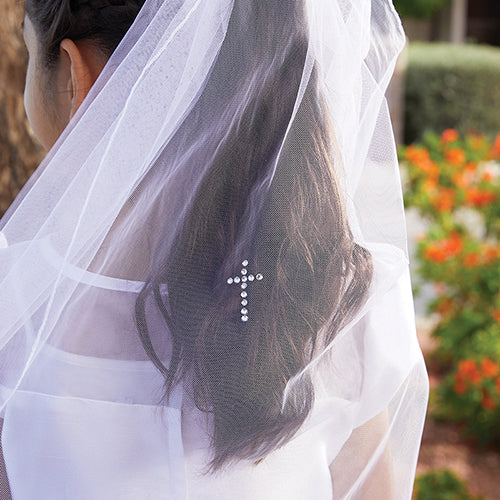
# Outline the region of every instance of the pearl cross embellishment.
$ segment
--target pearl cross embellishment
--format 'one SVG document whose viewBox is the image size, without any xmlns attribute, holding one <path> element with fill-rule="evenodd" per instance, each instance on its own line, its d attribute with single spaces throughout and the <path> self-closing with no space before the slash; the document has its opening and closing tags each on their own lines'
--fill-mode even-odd
<svg viewBox="0 0 500 500">
<path fill-rule="evenodd" d="M 254 280 L 260 281 L 263 279 L 263 275 L 260 273 L 258 273 L 254 276 L 253 274 L 249 274 L 247 268 L 248 264 L 248 260 L 244 260 L 242 263 L 241 275 L 233 277 L 229 277 L 227 280 L 227 284 L 230 285 L 236 284 L 240 286 L 241 290 L 240 295 L 242 299 L 240 303 L 242 307 L 241 311 L 241 321 L 246 322 L 248 321 L 248 296 L 247 289 L 249 282 L 254 282 Z"/>
</svg>

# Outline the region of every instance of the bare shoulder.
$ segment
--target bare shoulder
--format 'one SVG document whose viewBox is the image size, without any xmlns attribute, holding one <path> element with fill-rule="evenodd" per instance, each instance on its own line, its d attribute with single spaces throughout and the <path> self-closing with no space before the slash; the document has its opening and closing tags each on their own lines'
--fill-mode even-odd
<svg viewBox="0 0 500 500">
<path fill-rule="evenodd" d="M 348 497 L 355 499 L 380 498 L 395 500 L 393 469 L 393 462 L 390 447 L 388 412 L 384 411 L 354 430 L 335 459 L 330 465 L 334 498 L 343 498 L 348 492 L 354 495 Z M 356 492 L 348 490 L 352 485 L 356 485 Z"/>
</svg>

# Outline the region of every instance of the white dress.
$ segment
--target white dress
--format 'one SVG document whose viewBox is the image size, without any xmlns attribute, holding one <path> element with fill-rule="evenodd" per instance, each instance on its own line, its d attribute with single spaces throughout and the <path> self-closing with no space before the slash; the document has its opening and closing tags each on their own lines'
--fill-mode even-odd
<svg viewBox="0 0 500 500">
<path fill-rule="evenodd" d="M 132 346 L 136 335 L 126 313 L 137 294 L 138 283 L 100 277 L 97 284 L 102 290 L 102 308 L 95 307 L 91 319 L 61 320 L 61 326 L 73 333 L 69 338 L 80 339 L 85 332 L 94 344 L 101 338 L 104 352 L 112 353 L 107 358 L 74 352 L 76 343 L 66 350 L 45 344 L 24 381 L 5 409 L 2 443 L 10 487 L 14 500 L 207 499 L 278 499 L 289 500 L 347 498 L 365 498 L 361 484 L 369 479 L 356 476 L 356 471 L 379 454 L 365 452 L 379 446 L 382 455 L 390 446 L 391 432 L 398 432 L 398 449 L 390 449 L 390 480 L 385 479 L 388 498 L 410 498 L 420 435 L 423 423 L 422 402 L 426 398 L 425 369 L 412 324 L 407 323 L 413 316 L 408 271 L 354 329 L 335 343 L 332 358 L 337 360 L 331 379 L 317 383 L 315 407 L 293 440 L 258 464 L 242 461 L 212 475 L 206 469 L 210 456 L 210 424 L 205 414 L 196 409 L 185 392 L 179 388 L 167 407 L 160 403 L 163 378 L 149 360 L 122 360 L 103 339 L 126 332 L 124 344 Z M 366 424 L 358 415 L 375 415 L 385 413 L 387 427 L 362 443 L 363 449 L 348 450 L 351 431 Z M 124 310 L 124 324 L 112 331 L 104 317 L 111 304 Z M 405 332 L 385 328 L 381 313 L 389 304 L 395 306 L 392 324 L 407 328 Z M 342 352 L 357 353 L 363 373 L 356 366 L 342 367 Z M 376 345 L 380 346 L 378 359 L 363 359 L 363 352 L 369 344 L 371 353 Z M 400 440 L 401 426 L 408 426 L 406 443 Z M 416 405 L 400 403 L 409 398 L 415 399 Z M 333 479 L 329 468 L 333 461 Z"/>
</svg>

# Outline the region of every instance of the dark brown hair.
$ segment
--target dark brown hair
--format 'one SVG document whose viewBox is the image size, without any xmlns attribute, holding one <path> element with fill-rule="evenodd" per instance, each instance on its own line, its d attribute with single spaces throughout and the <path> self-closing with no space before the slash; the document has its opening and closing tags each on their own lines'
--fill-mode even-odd
<svg viewBox="0 0 500 500">
<path fill-rule="evenodd" d="M 50 70 L 59 59 L 60 44 L 63 39 L 68 38 L 74 41 L 85 39 L 94 41 L 105 55 L 110 56 L 132 24 L 144 3 L 144 0 L 26 0 L 26 11 L 35 28 L 44 63 Z"/>
<path fill-rule="evenodd" d="M 145 350 L 166 379 L 165 399 L 180 381 L 190 380 L 197 406 L 213 417 L 213 470 L 235 459 L 259 460 L 290 439 L 308 416 L 315 398 L 312 382 L 305 377 L 283 407 L 283 393 L 288 381 L 308 364 L 317 349 L 327 345 L 363 304 L 372 276 L 372 260 L 368 251 L 353 241 L 334 170 L 331 126 L 314 67 L 297 114 L 286 137 L 302 76 L 308 43 L 306 23 L 302 0 L 236 0 L 225 39 L 205 90 L 192 114 L 203 112 L 204 103 L 218 97 L 218 101 L 240 105 L 238 119 L 229 116 L 230 130 L 214 131 L 218 148 L 171 249 L 157 252 L 150 278 L 136 301 L 136 322 Z M 111 18 L 129 12 L 126 22 L 97 21 L 97 17 L 85 17 L 84 27 L 69 0 L 29 0 L 28 13 L 38 29 L 49 63 L 57 56 L 56 46 L 65 37 L 94 37 L 108 52 L 119 43 L 141 2 L 127 2 L 106 14 Z M 251 319 L 245 323 L 240 319 L 240 298 L 224 280 L 245 258 L 250 268 L 261 272 L 265 278 L 252 289 Z M 145 303 L 152 295 L 166 321 L 173 348 L 169 366 L 163 365 L 151 342 Z M 260 187 L 282 147 L 271 185 L 262 198 Z M 160 285 L 168 285 L 168 298 L 160 294 Z M 119 26 L 123 29 L 119 36 L 109 34 Z M 328 332 L 320 338 L 319 331 Z"/>
</svg>

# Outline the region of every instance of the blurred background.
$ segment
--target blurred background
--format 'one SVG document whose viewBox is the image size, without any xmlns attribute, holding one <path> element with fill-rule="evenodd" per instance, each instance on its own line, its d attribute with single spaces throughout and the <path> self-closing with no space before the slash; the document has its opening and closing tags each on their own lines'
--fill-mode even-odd
<svg viewBox="0 0 500 500">
<path fill-rule="evenodd" d="M 396 70 L 387 93 L 398 150 L 405 201 L 418 334 L 427 363 L 431 384 L 431 396 L 418 467 L 414 499 L 422 500 L 500 499 L 500 486 L 497 479 L 500 469 L 500 0 L 394 0 L 407 35 L 407 43 L 398 60 Z M 32 134 L 24 115 L 23 92 L 27 56 L 22 39 L 23 3 L 13 0 L 0 0 L 0 184 L 0 215 L 4 213 L 44 155 Z"/>
<path fill-rule="evenodd" d="M 431 383 L 431 397 L 419 460 L 414 498 L 420 500 L 500 499 L 498 476 L 500 472 L 500 2 L 496 0 L 394 0 L 407 35 L 407 45 L 399 58 L 394 76 L 387 94 L 397 143 L 404 194 L 418 335 L 425 356 Z"/>
</svg>

